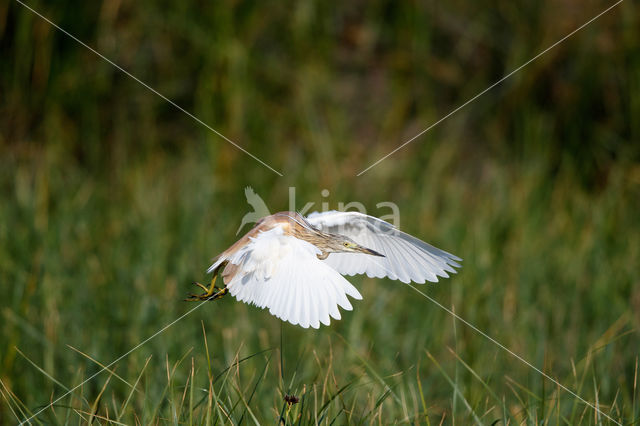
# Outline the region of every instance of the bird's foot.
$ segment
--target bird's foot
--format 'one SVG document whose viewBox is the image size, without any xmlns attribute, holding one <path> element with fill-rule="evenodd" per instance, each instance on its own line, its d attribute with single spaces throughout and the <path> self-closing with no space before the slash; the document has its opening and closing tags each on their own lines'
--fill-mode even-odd
<svg viewBox="0 0 640 426">
<path fill-rule="evenodd" d="M 208 289 L 200 283 L 195 282 L 193 283 L 205 289 L 205 293 L 199 295 L 193 294 L 189 294 L 189 297 L 184 300 L 187 301 L 207 301 L 207 300 L 211 301 L 216 300 L 221 298 L 228 293 L 228 287 L 219 288 L 214 286 L 210 289 Z"/>
<path fill-rule="evenodd" d="M 217 276 L 214 276 L 209 287 L 208 288 L 202 284 L 197 282 L 192 283 L 203 289 L 205 293 L 198 295 L 194 294 L 190 294 L 186 301 L 200 301 L 215 300 L 221 298 L 228 293 L 228 288 L 224 287 L 220 288 L 215 285 L 215 283 Z"/>
</svg>

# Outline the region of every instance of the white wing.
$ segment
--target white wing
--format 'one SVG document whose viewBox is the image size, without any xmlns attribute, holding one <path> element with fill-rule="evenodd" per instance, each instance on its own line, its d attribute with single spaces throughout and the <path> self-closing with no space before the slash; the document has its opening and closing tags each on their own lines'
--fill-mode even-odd
<svg viewBox="0 0 640 426">
<path fill-rule="evenodd" d="M 343 275 L 365 274 L 370 277 L 387 277 L 407 283 L 411 281 L 422 283 L 426 281 L 437 282 L 438 276 L 448 278 L 447 272 L 456 273 L 453 267 L 461 267 L 456 261 L 463 260 L 399 230 L 392 225 L 380 219 L 357 212 L 346 212 L 330 211 L 322 213 L 313 213 L 307 217 L 310 224 L 322 231 L 344 235 L 350 238 L 360 245 L 378 252 L 386 257 L 381 257 L 358 253 L 330 253 L 325 262 Z"/>
<path fill-rule="evenodd" d="M 271 314 L 285 321 L 302 326 L 318 328 L 320 323 L 329 325 L 331 316 L 337 320 L 341 318 L 338 306 L 346 310 L 353 309 L 346 295 L 356 299 L 363 299 L 358 290 L 336 271 L 316 257 L 320 252 L 315 246 L 302 240 L 283 234 L 282 228 L 278 227 L 260 234 L 249 243 L 227 259 L 217 260 L 220 262 L 225 260 L 239 268 L 227 286 L 231 295 L 240 301 L 268 309 Z"/>
</svg>

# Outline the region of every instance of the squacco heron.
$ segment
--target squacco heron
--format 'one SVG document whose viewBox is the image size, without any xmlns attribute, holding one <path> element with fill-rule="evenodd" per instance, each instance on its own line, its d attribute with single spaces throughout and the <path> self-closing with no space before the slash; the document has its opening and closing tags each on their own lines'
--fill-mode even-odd
<svg viewBox="0 0 640 426">
<path fill-rule="evenodd" d="M 423 285 L 425 281 L 437 282 L 439 277 L 449 277 L 448 273 L 455 273 L 461 259 L 401 231 L 383 220 L 357 212 L 330 212 L 313 213 L 306 218 L 295 212 L 282 212 L 262 218 L 253 229 L 214 259 L 207 272 L 214 272 L 210 287 L 197 283 L 205 292 L 200 295 L 192 295 L 188 300 L 216 300 L 229 293 L 240 301 L 268 309 L 271 314 L 285 321 L 305 327 L 319 328 L 320 323 L 329 325 L 331 317 L 338 320 L 342 317 L 338 308 L 353 310 L 348 297 L 360 300 L 363 296 L 342 275 L 365 274 L 370 277 L 387 277 L 407 283 L 412 281 Z M 223 287 L 216 287 L 217 276 L 222 275 Z"/>
</svg>

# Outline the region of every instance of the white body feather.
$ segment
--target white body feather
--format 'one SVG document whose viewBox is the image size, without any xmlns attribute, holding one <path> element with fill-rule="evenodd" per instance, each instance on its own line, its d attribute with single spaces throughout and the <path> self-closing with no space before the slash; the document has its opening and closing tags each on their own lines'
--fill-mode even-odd
<svg viewBox="0 0 640 426">
<path fill-rule="evenodd" d="M 283 320 L 306 328 L 310 326 L 316 328 L 321 324 L 330 325 L 330 317 L 337 319 L 341 318 L 338 306 L 346 310 L 351 310 L 352 306 L 347 297 L 362 299 L 361 295 L 356 288 L 336 271 L 318 259 L 319 249 L 305 241 L 283 234 L 282 228 L 277 227 L 271 230 L 261 233 L 249 243 L 228 259 L 229 263 L 239 266 L 240 270 L 227 285 L 229 291 L 237 300 L 264 308 L 268 308 L 271 314 Z"/>
</svg>

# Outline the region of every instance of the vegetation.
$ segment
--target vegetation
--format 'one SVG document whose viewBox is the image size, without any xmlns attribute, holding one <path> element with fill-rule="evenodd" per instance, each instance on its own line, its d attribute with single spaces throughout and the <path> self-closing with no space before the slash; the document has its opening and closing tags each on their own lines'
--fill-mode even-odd
<svg viewBox="0 0 640 426">
<path fill-rule="evenodd" d="M 32 423 L 177 424 L 274 423 L 299 424 L 396 423 L 437 424 L 632 424 L 640 418 L 638 371 L 640 311 L 640 142 L 640 19 L 631 2 L 624 2 L 366 173 L 358 173 L 612 4 L 541 1 L 522 4 L 503 2 L 351 2 L 340 5 L 318 2 L 54 2 L 33 1 L 28 4 L 283 174 L 278 176 L 14 1 L 0 3 L 0 424 L 12 424 L 38 413 Z M 396 281 L 350 277 L 365 297 L 340 321 L 313 331 L 282 323 L 267 313 L 229 298 L 201 305 L 184 302 L 194 280 L 204 281 L 209 260 L 232 243 L 243 215 L 249 210 L 242 189 L 250 184 L 273 211 L 289 209 L 289 187 L 295 187 L 296 207 L 358 201 L 377 214 L 376 203 L 393 200 L 401 210 L 401 228 L 465 259 L 460 273 L 439 283 L 410 287 Z M 596 411 L 443 309 L 449 309 L 592 404 Z M 285 402 L 286 395 L 299 397 L 297 405 Z"/>
</svg>

